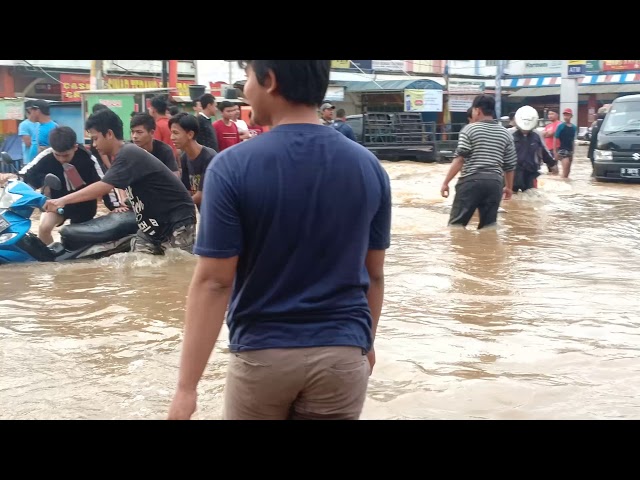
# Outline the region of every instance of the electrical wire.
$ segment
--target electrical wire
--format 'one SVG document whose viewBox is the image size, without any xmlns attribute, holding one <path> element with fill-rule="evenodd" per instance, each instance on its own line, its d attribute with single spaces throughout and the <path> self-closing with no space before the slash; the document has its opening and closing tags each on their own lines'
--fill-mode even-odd
<svg viewBox="0 0 640 480">
<path fill-rule="evenodd" d="M 61 84 L 62 82 L 58 79 L 54 77 L 47 72 L 41 67 L 40 66 L 36 66 L 32 64 L 26 60 L 21 60 L 23 61 L 33 68 L 38 68 L 49 77 L 58 83 Z"/>
<path fill-rule="evenodd" d="M 131 75 L 128 76 L 137 76 L 137 75 L 126 68 L 112 61 L 111 64 L 119 68 L 120 68 Z M 125 75 L 120 75 L 115 78 L 123 78 L 127 76 Z M 135 68 L 140 62 L 139 62 L 131 68 Z"/>
</svg>

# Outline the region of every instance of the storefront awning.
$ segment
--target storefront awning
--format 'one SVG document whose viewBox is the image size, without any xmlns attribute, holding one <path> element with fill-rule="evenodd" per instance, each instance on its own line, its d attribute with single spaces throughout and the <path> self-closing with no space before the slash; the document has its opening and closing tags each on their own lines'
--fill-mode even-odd
<svg viewBox="0 0 640 480">
<path fill-rule="evenodd" d="M 581 94 L 616 93 L 640 93 L 640 83 L 635 84 L 619 84 L 597 85 L 582 85 L 578 87 L 578 93 Z"/>
<path fill-rule="evenodd" d="M 337 81 L 332 83 L 346 87 L 346 92 L 359 93 L 383 93 L 400 92 L 406 89 L 411 89 L 428 90 L 433 89 L 442 90 L 443 86 L 433 80 L 419 79 L 411 79 L 407 80 L 385 80 L 354 82 Z"/>
<path fill-rule="evenodd" d="M 508 88 L 535 87 L 539 87 L 560 85 L 561 81 L 560 76 L 544 76 L 540 77 L 514 77 L 503 79 L 502 86 Z"/>
<path fill-rule="evenodd" d="M 560 95 L 560 86 L 556 87 L 534 87 L 522 88 L 516 91 L 509 94 L 509 98 L 526 97 L 534 97 L 554 95 Z"/>
<path fill-rule="evenodd" d="M 578 78 L 579 85 L 623 84 L 629 84 L 635 82 L 640 82 L 640 73 L 634 72 L 626 73 L 596 74 L 589 74 Z M 524 77 L 509 77 L 503 80 L 502 87 L 507 88 L 539 87 L 550 86 L 559 86 L 562 80 L 559 74 L 554 76 Z"/>
<path fill-rule="evenodd" d="M 634 84 L 616 84 L 594 85 L 578 85 L 578 95 L 589 94 L 636 93 L 640 93 L 640 83 Z M 522 88 L 514 92 L 510 93 L 509 98 L 537 97 L 541 96 L 560 95 L 560 87 L 529 87 L 527 88 Z"/>
</svg>

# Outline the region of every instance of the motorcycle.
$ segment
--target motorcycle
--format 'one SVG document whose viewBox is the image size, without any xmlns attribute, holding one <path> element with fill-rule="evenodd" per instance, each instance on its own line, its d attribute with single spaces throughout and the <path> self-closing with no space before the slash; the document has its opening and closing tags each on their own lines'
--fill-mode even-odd
<svg viewBox="0 0 640 480">
<path fill-rule="evenodd" d="M 42 210 L 50 195 L 51 190 L 60 190 L 61 180 L 53 174 L 46 174 L 41 194 L 20 179 L 18 173 L 18 180 L 10 180 L 0 193 L 0 264 L 30 262 L 61 262 L 80 259 L 96 259 L 131 250 L 131 241 L 138 229 L 134 212 L 112 213 L 82 223 L 63 226 L 60 230 L 61 241 L 47 245 L 31 232 L 31 215 L 36 208 Z M 4 152 L 0 152 L 1 161 L 15 169 L 11 156 Z M 63 216 L 65 210 L 61 208 L 57 212 Z"/>
</svg>

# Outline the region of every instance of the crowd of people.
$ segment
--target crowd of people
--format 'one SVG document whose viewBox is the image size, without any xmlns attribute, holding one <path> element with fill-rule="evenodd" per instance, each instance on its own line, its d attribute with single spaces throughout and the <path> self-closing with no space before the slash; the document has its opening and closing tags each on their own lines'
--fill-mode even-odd
<svg viewBox="0 0 640 480">
<path fill-rule="evenodd" d="M 48 136 L 52 143 L 22 169 L 20 176 L 38 189 L 46 173 L 54 173 L 64 184 L 45 204 L 40 235 L 49 242 L 52 228 L 66 220 L 79 223 L 95 215 L 98 198 L 103 200 L 114 216 L 132 209 L 139 227 L 131 250 L 161 255 L 167 248 L 179 248 L 196 254 L 196 264 L 187 298 L 184 335 L 178 381 L 168 418 L 189 419 L 196 409 L 197 386 L 225 318 L 229 328 L 230 358 L 225 395 L 224 417 L 231 419 L 358 419 L 364 403 L 369 377 L 375 363 L 374 341 L 383 301 L 385 250 L 390 247 L 391 195 L 389 178 L 376 156 L 352 139 L 342 124 L 344 111 L 323 125 L 317 114 L 329 84 L 330 60 L 256 60 L 241 62 L 248 78 L 243 93 L 253 112 L 248 123 L 238 122 L 236 105 L 223 101 L 215 105 L 205 93 L 196 104 L 196 115 L 172 111 L 158 99 L 154 99 L 148 112 L 131 115 L 131 142 L 125 141 L 123 120 L 109 108 L 96 106 L 84 125 L 92 141 L 89 152 L 68 127 L 55 127 Z M 212 122 L 216 106 L 223 118 Z M 333 105 L 324 108 L 333 114 Z M 261 125 L 270 126 L 265 134 Z"/>
<path fill-rule="evenodd" d="M 453 161 L 441 187 L 441 196 L 449 197 L 449 183 L 460 173 L 449 219 L 448 225 L 466 227 L 477 210 L 479 218 L 478 229 L 496 225 L 497 217 L 502 200 L 510 200 L 515 192 L 523 192 L 537 187 L 537 181 L 542 165 L 546 164 L 549 174 L 559 174 L 558 164 L 562 165 L 562 178 L 569 178 L 574 155 L 574 147 L 578 129 L 572 122 L 573 112 L 568 108 L 563 110 L 563 122 L 559 121 L 557 111 L 548 111 L 549 120 L 540 136 L 535 130 L 538 125 L 538 113 L 529 105 L 509 114 L 510 125 L 507 129 L 496 120 L 495 99 L 492 95 L 477 95 L 467 113 L 468 122 L 459 133 L 459 138 Z"/>
<path fill-rule="evenodd" d="M 64 186 L 45 203 L 39 234 L 44 243 L 51 242 L 51 230 L 65 221 L 82 222 L 94 216 L 100 198 L 114 215 L 133 210 L 139 228 L 131 250 L 159 255 L 169 248 L 177 248 L 196 254 L 196 263 L 187 297 L 184 334 L 177 384 L 168 413 L 170 419 L 190 419 L 197 408 L 197 388 L 225 319 L 229 330 L 229 361 L 224 398 L 224 419 L 359 419 L 375 359 L 375 339 L 384 298 L 384 256 L 391 243 L 391 188 L 388 174 L 375 156 L 356 141 L 342 111 L 323 101 L 329 82 L 330 60 L 252 60 L 239 62 L 248 75 L 243 93 L 252 110 L 249 123 L 240 121 L 238 105 L 203 94 L 195 104 L 195 115 L 172 111 L 164 98 L 153 98 L 149 112 L 133 114 L 130 121 L 131 142 L 125 141 L 122 119 L 107 107 L 96 105 L 84 125 L 91 138 L 91 152 L 78 142 L 72 128 L 56 126 L 47 137 L 50 144 L 20 171 L 25 181 L 39 189 L 47 172 L 56 174 Z M 533 188 L 542 162 L 553 172 L 559 159 L 568 177 L 572 160 L 574 133 L 566 110 L 565 121 L 542 139 L 527 124 L 526 110 L 515 115 L 516 130 L 510 131 L 495 120 L 495 98 L 479 94 L 468 112 L 470 123 L 461 130 L 455 158 L 441 188 L 442 196 L 449 196 L 449 184 L 459 172 L 449 225 L 466 225 L 476 210 L 480 213 L 479 229 L 495 224 L 500 203 L 515 191 Z M 222 118 L 213 122 L 217 107 Z"/>
<path fill-rule="evenodd" d="M 85 146 L 70 127 L 60 126 L 51 120 L 48 103 L 40 100 L 25 102 L 26 118 L 19 127 L 23 142 L 24 164 L 18 175 L 35 189 L 41 188 L 47 174 L 53 174 L 61 180 L 61 188 L 49 192 L 51 198 L 39 221 L 38 236 L 47 246 L 53 242 L 52 230 L 68 221 L 73 224 L 86 222 L 96 216 L 99 198 L 113 215 L 134 210 L 139 228 L 138 235 L 132 243 L 132 251 L 161 254 L 168 248 L 176 246 L 190 252 L 194 241 L 196 217 L 192 207 L 200 208 L 202 192 L 201 186 L 208 165 L 218 152 L 262 134 L 264 129 L 250 118 L 249 124 L 240 119 L 240 107 L 226 100 L 218 104 L 222 118 L 212 122 L 216 109 L 215 98 L 210 94 L 205 94 L 193 103 L 196 115 L 172 111 L 167 96 L 160 95 L 151 99 L 148 112 L 132 113 L 129 126 L 132 141 L 124 141 L 124 125 L 119 116 L 101 103 L 95 103 L 84 127 L 91 136 L 91 146 Z M 166 175 L 168 169 L 176 178 Z M 154 161 L 159 159 L 166 169 Z"/>
</svg>

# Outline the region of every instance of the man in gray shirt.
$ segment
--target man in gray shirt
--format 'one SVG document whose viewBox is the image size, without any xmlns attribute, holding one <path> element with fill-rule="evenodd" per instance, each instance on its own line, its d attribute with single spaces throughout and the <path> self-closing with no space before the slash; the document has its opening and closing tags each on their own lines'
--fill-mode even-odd
<svg viewBox="0 0 640 480">
<path fill-rule="evenodd" d="M 456 188 L 456 193 L 450 214 L 449 225 L 457 225 L 466 226 L 477 209 L 480 217 L 478 229 L 495 224 L 497 220 L 497 215 L 502 196 L 507 200 L 511 198 L 517 158 L 512 134 L 495 120 L 495 98 L 488 95 L 479 95 L 474 100 L 472 107 L 472 121 L 460 131 L 458 145 L 453 162 L 441 188 L 441 193 L 444 198 L 449 197 L 449 184 L 456 175 L 461 172 Z"/>
</svg>

